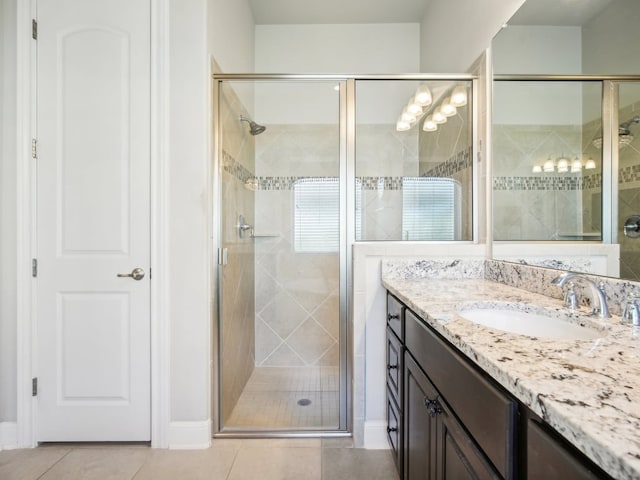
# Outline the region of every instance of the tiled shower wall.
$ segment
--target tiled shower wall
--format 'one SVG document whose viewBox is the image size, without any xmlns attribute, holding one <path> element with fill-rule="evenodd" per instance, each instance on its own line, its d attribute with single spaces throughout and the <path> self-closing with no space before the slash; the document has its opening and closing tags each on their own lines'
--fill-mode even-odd
<svg viewBox="0 0 640 480">
<path fill-rule="evenodd" d="M 554 160 L 563 154 L 571 159 L 583 152 L 583 130 L 581 126 L 561 126 L 493 125 L 493 224 L 495 240 L 556 240 L 570 237 L 588 230 L 583 223 L 583 211 L 590 216 L 583 202 L 583 173 L 567 173 L 533 174 L 533 164 L 540 165 L 549 157 Z"/>
<path fill-rule="evenodd" d="M 339 366 L 339 253 L 296 253 L 293 247 L 293 182 L 299 177 L 337 177 L 339 173 L 339 138 L 337 125 L 269 125 L 266 133 L 256 138 L 256 173 L 260 186 L 256 192 L 255 247 L 256 254 L 255 291 L 256 308 L 255 327 L 256 366 Z"/>
<path fill-rule="evenodd" d="M 254 170 L 254 141 L 247 131 L 246 124 L 238 121 L 239 116 L 246 113 L 240 101 L 229 86 L 225 86 L 221 102 L 222 154 L 222 246 L 228 249 L 228 263 L 222 269 L 223 276 L 222 283 L 220 343 L 221 378 L 220 382 L 222 410 L 221 414 L 223 423 L 227 421 L 254 368 L 255 360 L 254 318 L 255 314 L 254 295 L 254 250 L 252 240 L 246 236 L 241 239 L 236 228 L 238 217 L 241 213 L 251 225 L 254 220 L 254 192 L 244 188 L 244 178 Z"/>
</svg>

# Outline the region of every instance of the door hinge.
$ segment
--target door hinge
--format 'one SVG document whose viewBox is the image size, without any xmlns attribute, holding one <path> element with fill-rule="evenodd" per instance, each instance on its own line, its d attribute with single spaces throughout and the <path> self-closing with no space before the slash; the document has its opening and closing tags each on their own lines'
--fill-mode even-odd
<svg viewBox="0 0 640 480">
<path fill-rule="evenodd" d="M 32 396 L 37 396 L 38 392 L 38 381 L 37 377 L 33 377 L 35 378 L 32 378 Z"/>
<path fill-rule="evenodd" d="M 32 277 L 37 277 L 38 271 L 38 262 L 36 258 L 32 259 Z"/>
<path fill-rule="evenodd" d="M 218 248 L 218 264 L 221 265 L 227 265 L 228 263 L 228 249 L 226 248 Z"/>
<path fill-rule="evenodd" d="M 38 25 L 36 20 L 34 19 L 32 19 L 32 38 L 35 40 L 37 40 L 38 30 Z"/>
<path fill-rule="evenodd" d="M 32 139 L 32 158 L 37 159 L 37 141 L 36 139 Z"/>
</svg>

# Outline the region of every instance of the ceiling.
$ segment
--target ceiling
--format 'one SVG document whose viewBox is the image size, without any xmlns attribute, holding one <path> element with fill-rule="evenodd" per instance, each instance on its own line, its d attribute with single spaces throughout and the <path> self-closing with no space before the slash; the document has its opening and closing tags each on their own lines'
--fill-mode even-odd
<svg viewBox="0 0 640 480">
<path fill-rule="evenodd" d="M 248 0 L 252 10 L 255 24 L 359 24 L 382 23 L 421 23 L 429 0 Z"/>
</svg>

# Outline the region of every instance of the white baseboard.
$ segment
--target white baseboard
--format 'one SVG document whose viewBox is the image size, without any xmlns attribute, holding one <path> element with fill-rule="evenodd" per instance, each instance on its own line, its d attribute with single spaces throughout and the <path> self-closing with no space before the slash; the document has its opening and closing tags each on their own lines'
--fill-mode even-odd
<svg viewBox="0 0 640 480">
<path fill-rule="evenodd" d="M 211 423 L 209 419 L 204 421 L 182 422 L 171 422 L 169 428 L 169 449 L 207 449 L 211 444 Z"/>
<path fill-rule="evenodd" d="M 0 422 L 0 450 L 7 449 L 13 449 L 18 447 L 17 440 L 17 422 Z"/>
<path fill-rule="evenodd" d="M 387 421 L 365 421 L 364 426 L 364 449 L 389 449 L 390 447 L 387 437 Z"/>
</svg>

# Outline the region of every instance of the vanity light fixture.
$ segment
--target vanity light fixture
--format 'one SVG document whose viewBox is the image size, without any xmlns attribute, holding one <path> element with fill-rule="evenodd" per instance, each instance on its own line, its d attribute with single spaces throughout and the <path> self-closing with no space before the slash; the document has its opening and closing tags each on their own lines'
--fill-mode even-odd
<svg viewBox="0 0 640 480">
<path fill-rule="evenodd" d="M 399 131 L 406 131 L 410 129 L 412 125 L 409 121 L 405 120 L 404 119 L 402 115 L 397 121 L 396 126 L 396 130 Z"/>
<path fill-rule="evenodd" d="M 433 117 L 433 121 L 437 124 L 442 124 L 446 122 L 447 121 L 447 117 L 441 112 L 441 108 L 437 107 L 433 112 L 432 117 Z"/>
<path fill-rule="evenodd" d="M 432 104 L 432 93 L 427 85 L 420 85 L 418 88 L 414 97 L 414 100 L 418 103 L 423 107 L 428 106 Z"/>
<path fill-rule="evenodd" d="M 584 168 L 587 170 L 594 169 L 596 168 L 596 164 L 594 160 L 592 159 L 590 159 L 586 161 Z"/>
<path fill-rule="evenodd" d="M 408 111 L 407 107 L 405 107 L 402 112 L 401 117 L 403 120 L 411 124 L 413 124 L 416 120 L 417 119 L 416 114 L 412 113 Z"/>
<path fill-rule="evenodd" d="M 570 168 L 571 173 L 577 173 L 582 171 L 583 166 L 581 161 L 576 157 L 571 164 L 571 170 Z"/>
<path fill-rule="evenodd" d="M 539 165 L 534 165 L 532 169 L 532 172 L 535 173 L 542 173 L 542 167 Z"/>
<path fill-rule="evenodd" d="M 569 161 L 565 156 L 564 158 L 563 156 L 558 159 L 557 164 L 557 169 L 558 173 L 565 173 L 569 171 Z"/>
<path fill-rule="evenodd" d="M 451 104 L 456 107 L 460 107 L 467 104 L 467 91 L 466 87 L 460 85 L 455 87 L 451 95 Z"/>
<path fill-rule="evenodd" d="M 550 173 L 555 171 L 555 165 L 554 161 L 549 158 L 544 164 L 543 167 L 543 171 L 547 173 Z"/>
<path fill-rule="evenodd" d="M 446 97 L 440 106 L 440 111 L 445 117 L 449 117 L 455 115 L 457 111 L 456 107 L 451 103 L 451 97 Z"/>
<path fill-rule="evenodd" d="M 411 97 L 407 106 L 406 109 L 408 112 L 418 116 L 422 115 L 423 111 L 422 105 L 414 98 L 416 97 Z"/>
<path fill-rule="evenodd" d="M 423 131 L 428 132 L 436 131 L 438 127 L 437 128 L 437 124 L 433 119 L 433 115 L 428 115 L 430 116 L 427 116 L 424 122 L 422 127 Z"/>
</svg>

